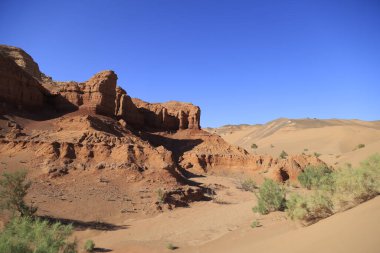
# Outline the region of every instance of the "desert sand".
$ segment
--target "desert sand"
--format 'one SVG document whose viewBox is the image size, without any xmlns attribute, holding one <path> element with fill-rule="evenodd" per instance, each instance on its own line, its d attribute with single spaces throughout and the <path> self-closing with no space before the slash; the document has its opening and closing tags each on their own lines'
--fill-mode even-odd
<svg viewBox="0 0 380 253">
<path fill-rule="evenodd" d="M 281 118 L 262 125 L 229 125 L 218 128 L 207 128 L 206 130 L 219 135 L 228 142 L 241 147 L 252 153 L 261 154 L 268 154 L 277 157 L 283 150 L 290 154 L 297 154 L 301 153 L 310 154 L 319 153 L 322 160 L 333 166 L 341 166 L 346 163 L 350 163 L 354 166 L 371 154 L 379 152 L 380 148 L 380 121 L 343 120 L 333 119 L 326 120 L 318 119 L 293 119 Z M 365 148 L 357 149 L 358 144 L 364 144 Z M 257 144 L 258 149 L 251 149 L 253 143 Z"/>
<path fill-rule="evenodd" d="M 195 203 L 189 208 L 182 208 L 145 219 L 127 219 L 123 223 L 127 228 L 114 231 L 101 232 L 89 230 L 75 234 L 79 239 L 92 238 L 100 248 L 112 249 L 112 252 L 169 252 L 166 246 L 169 242 L 178 247 L 175 252 L 216 252 L 269 252 L 310 252 L 315 253 L 322 252 L 353 253 L 362 252 L 375 253 L 379 251 L 380 244 L 378 240 L 380 216 L 380 196 L 344 212 L 336 214 L 315 224 L 305 227 L 296 222 L 289 220 L 283 212 L 277 212 L 263 216 L 252 213 L 251 208 L 256 204 L 256 198 L 252 193 L 244 192 L 236 188 L 239 180 L 231 178 L 209 176 L 198 181 L 208 184 L 217 184 L 221 189 L 217 191 L 218 201 L 214 202 Z M 258 219 L 263 226 L 255 228 L 250 227 L 251 221 Z"/>
</svg>

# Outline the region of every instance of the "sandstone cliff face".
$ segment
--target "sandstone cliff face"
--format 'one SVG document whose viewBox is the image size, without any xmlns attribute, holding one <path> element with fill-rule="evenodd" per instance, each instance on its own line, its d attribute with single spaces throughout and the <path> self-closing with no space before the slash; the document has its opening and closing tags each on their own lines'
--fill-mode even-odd
<svg viewBox="0 0 380 253">
<path fill-rule="evenodd" d="M 8 46 L 0 46 L 1 60 L 0 64 L 1 68 L 0 99 L 20 108 L 23 107 L 34 107 L 43 106 L 46 110 L 53 104 L 52 108 L 60 112 L 68 112 L 80 109 L 112 117 L 116 117 L 125 121 L 127 125 L 136 129 L 147 129 L 155 131 L 176 131 L 182 129 L 200 129 L 200 108 L 188 103 L 172 102 L 151 104 L 138 99 L 133 99 L 121 88 L 117 86 L 117 75 L 112 71 L 103 71 L 96 74 L 86 82 L 81 83 L 72 81 L 70 82 L 57 82 L 48 77 L 39 70 L 38 64 L 34 62 L 33 58 L 21 49 Z"/>
<path fill-rule="evenodd" d="M 181 129 L 200 129 L 200 108 L 189 103 L 182 103 L 174 101 L 163 103 L 155 103 L 153 104 L 145 102 L 139 99 L 133 98 L 132 100 L 133 104 L 137 107 L 139 112 L 143 115 L 144 121 L 144 125 L 148 127 L 153 129 L 166 130 L 170 130 L 175 131 Z"/>
<path fill-rule="evenodd" d="M 25 71 L 13 61 L 13 59 L 7 56 L 8 51 L 3 52 L 4 47 L 0 47 L 0 101 L 7 103 L 3 106 L 13 105 L 19 109 L 30 110 L 30 109 L 42 107 L 44 103 L 44 96 L 42 92 L 42 87 L 38 81 Z M 34 68 L 26 64 L 28 70 L 32 71 Z"/>
<path fill-rule="evenodd" d="M 116 104 L 116 108 L 115 115 L 119 118 L 123 119 L 129 125 L 137 129 L 140 129 L 144 127 L 144 115 L 140 113 L 140 112 L 136 106 L 133 102 L 130 96 L 128 96 L 126 92 L 121 88 L 117 86 Z"/>
<path fill-rule="evenodd" d="M 51 92 L 53 103 L 56 109 L 60 111 L 69 111 L 81 108 L 100 114 L 112 117 L 115 114 L 116 88 L 117 75 L 112 71 L 102 71 L 93 76 L 91 79 L 84 83 L 70 82 L 56 82 L 47 87 Z"/>
<path fill-rule="evenodd" d="M 38 64 L 34 61 L 32 57 L 23 50 L 19 48 L 10 46 L 2 45 L 0 45 L 0 53 L 7 57 L 11 59 L 26 72 L 30 75 L 38 80 L 42 79 L 41 78 L 41 73 Z"/>
</svg>

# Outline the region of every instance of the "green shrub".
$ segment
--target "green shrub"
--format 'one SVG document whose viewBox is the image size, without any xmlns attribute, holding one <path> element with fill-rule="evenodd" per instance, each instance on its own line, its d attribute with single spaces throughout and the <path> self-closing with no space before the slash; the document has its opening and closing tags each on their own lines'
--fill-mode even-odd
<svg viewBox="0 0 380 253">
<path fill-rule="evenodd" d="M 43 221 L 38 219 L 34 220 L 29 217 L 14 217 L 5 227 L 5 228 L 0 234 L 0 252 L 3 253 L 76 253 L 76 242 L 68 242 L 67 239 L 72 233 L 72 226 L 70 225 L 66 226 L 59 223 L 50 224 L 46 221 Z"/>
<path fill-rule="evenodd" d="M 161 189 L 158 189 L 156 193 L 157 193 L 157 200 L 159 204 L 164 204 L 166 201 L 167 196 L 167 192 L 164 190 L 160 188 Z"/>
<path fill-rule="evenodd" d="M 324 185 L 331 185 L 331 184 L 333 180 L 332 174 L 331 176 L 332 170 L 325 165 L 315 166 L 310 165 L 305 168 L 303 172 L 298 175 L 298 180 L 302 186 L 310 190 L 310 189 L 314 189 L 322 187 Z"/>
<path fill-rule="evenodd" d="M 307 223 L 312 223 L 319 220 L 327 217 L 333 214 L 333 203 L 330 195 L 317 192 L 309 196 L 302 196 L 298 194 L 292 194 L 287 201 L 286 204 L 287 209 L 286 210 L 287 214 L 292 220 L 296 219 L 297 220 L 301 220 Z"/>
<path fill-rule="evenodd" d="M 251 145 L 252 150 L 253 149 L 257 149 L 258 147 L 258 145 L 254 143 Z"/>
<path fill-rule="evenodd" d="M 262 226 L 260 222 L 257 220 L 256 220 L 252 222 L 250 226 L 251 226 L 251 228 L 261 227 Z"/>
<path fill-rule="evenodd" d="M 364 148 L 365 146 L 365 144 L 359 144 L 352 150 L 354 151 L 358 149 Z"/>
<path fill-rule="evenodd" d="M 4 209 L 9 210 L 13 212 L 18 212 L 22 216 L 31 216 L 37 211 L 37 207 L 29 206 L 25 203 L 24 199 L 27 194 L 27 192 L 31 185 L 31 181 L 26 181 L 27 172 L 25 170 L 21 170 L 13 173 L 3 173 L 2 177 L 0 180 L 0 208 L 4 210 Z"/>
<path fill-rule="evenodd" d="M 95 248 L 95 243 L 91 240 L 87 240 L 85 243 L 84 248 L 86 252 L 93 252 Z"/>
<path fill-rule="evenodd" d="M 253 192 L 257 187 L 257 186 L 254 180 L 253 180 L 249 178 L 247 179 L 246 179 L 241 182 L 240 183 L 240 188 L 246 191 L 248 191 Z"/>
<path fill-rule="evenodd" d="M 320 158 L 321 154 L 317 152 L 314 152 L 314 156 L 318 158 L 319 156 Z"/>
<path fill-rule="evenodd" d="M 267 214 L 270 212 L 279 210 L 283 210 L 285 206 L 285 189 L 277 183 L 274 181 L 269 179 L 265 179 L 264 183 L 262 185 L 259 190 L 259 192 L 257 196 L 258 200 L 258 202 L 257 206 L 253 208 L 253 211 L 262 214 Z"/>
<path fill-rule="evenodd" d="M 351 202 L 354 204 L 362 202 L 367 200 L 379 194 L 380 190 L 379 184 L 379 173 L 369 170 L 364 167 L 358 168 L 346 168 L 342 169 L 336 174 L 334 187 L 335 187 L 335 193 L 339 201 L 343 204 L 347 204 Z"/>
<path fill-rule="evenodd" d="M 283 159 L 287 158 L 288 155 L 283 149 L 279 156 L 282 160 Z"/>
<path fill-rule="evenodd" d="M 170 250 L 174 250 L 178 248 L 179 247 L 177 247 L 171 243 L 168 243 L 166 247 L 166 248 Z"/>
</svg>

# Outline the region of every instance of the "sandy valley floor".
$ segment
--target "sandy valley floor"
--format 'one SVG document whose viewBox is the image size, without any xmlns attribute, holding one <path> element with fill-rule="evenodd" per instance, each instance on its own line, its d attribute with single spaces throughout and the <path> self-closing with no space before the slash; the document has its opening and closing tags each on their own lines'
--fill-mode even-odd
<svg viewBox="0 0 380 253">
<path fill-rule="evenodd" d="M 205 184 L 213 184 L 218 186 L 216 201 L 196 203 L 189 208 L 178 208 L 173 211 L 165 212 L 154 217 L 140 220 L 127 219 L 121 225 L 126 225 L 125 229 L 103 232 L 88 230 L 80 232 L 76 232 L 75 236 L 82 241 L 87 238 L 92 238 L 103 253 L 110 249 L 114 252 L 171 252 L 165 247 L 169 242 L 178 247 L 174 252 L 207 252 L 211 253 L 236 252 L 314 252 L 355 253 L 359 252 L 376 253 L 380 251 L 380 242 L 378 238 L 380 231 L 380 196 L 343 213 L 339 213 L 308 227 L 302 227 L 301 225 L 287 219 L 284 213 L 278 212 L 263 216 L 253 213 L 251 209 L 257 201 L 254 194 L 237 189 L 238 179 L 210 176 L 208 177 L 195 179 Z M 254 219 L 259 220 L 263 227 L 253 228 L 249 226 Z"/>
</svg>

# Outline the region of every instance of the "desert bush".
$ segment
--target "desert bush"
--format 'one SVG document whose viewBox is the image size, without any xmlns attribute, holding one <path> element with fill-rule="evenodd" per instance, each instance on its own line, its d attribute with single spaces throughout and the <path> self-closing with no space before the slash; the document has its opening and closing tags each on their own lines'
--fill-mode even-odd
<svg viewBox="0 0 380 253">
<path fill-rule="evenodd" d="M 283 210 L 285 206 L 285 189 L 277 183 L 275 181 L 268 179 L 267 178 L 261 186 L 257 195 L 258 200 L 258 204 L 253 209 L 254 212 L 257 212 L 261 214 L 267 214 L 270 212 L 279 210 Z"/>
<path fill-rule="evenodd" d="M 161 189 L 158 189 L 156 193 L 157 193 L 157 200 L 160 204 L 164 204 L 166 201 L 167 196 L 167 192 L 164 190 L 160 188 Z"/>
<path fill-rule="evenodd" d="M 279 156 L 282 160 L 283 159 L 287 158 L 288 155 L 283 149 Z"/>
<path fill-rule="evenodd" d="M 339 170 L 335 176 L 335 182 L 334 186 L 335 194 L 337 198 L 341 203 L 345 205 L 349 204 L 354 204 L 362 202 L 367 200 L 379 194 L 380 192 L 380 155 L 377 154 L 373 156 L 362 162 L 358 168 L 347 167 Z"/>
<path fill-rule="evenodd" d="M 335 171 L 332 171 L 327 168 L 307 167 L 304 172 L 299 175 L 299 181 L 304 187 L 315 190 L 312 194 L 307 196 L 302 196 L 298 194 L 293 194 L 286 200 L 286 211 L 289 217 L 293 219 L 298 219 L 309 223 L 329 216 L 333 213 L 334 205 L 336 211 L 348 208 L 374 197 L 380 193 L 380 155 L 376 154 L 363 161 L 357 169 L 347 165 L 345 167 Z"/>
<path fill-rule="evenodd" d="M 4 210 L 4 209 L 8 210 L 12 212 L 18 212 L 20 216 L 32 216 L 37 210 L 37 208 L 33 206 L 29 206 L 26 204 L 24 199 L 27 194 L 27 192 L 31 185 L 31 182 L 26 180 L 27 173 L 24 169 L 13 173 L 3 173 L 2 177 L 0 180 L 0 208 Z"/>
<path fill-rule="evenodd" d="M 258 147 L 258 145 L 254 143 L 251 145 L 252 150 L 253 149 L 257 149 Z"/>
<path fill-rule="evenodd" d="M 332 170 L 326 166 L 325 165 L 315 166 L 310 165 L 305 168 L 303 172 L 298 175 L 298 180 L 302 186 L 310 190 L 310 189 L 314 189 L 319 188 L 325 185 L 331 185 L 332 181 L 333 181 Z"/>
<path fill-rule="evenodd" d="M 179 247 L 177 247 L 171 243 L 168 243 L 166 247 L 166 248 L 170 250 L 174 250 L 178 248 Z"/>
<path fill-rule="evenodd" d="M 297 194 L 291 194 L 289 198 L 286 203 L 286 211 L 288 216 L 293 220 L 300 220 L 307 223 L 312 223 L 316 221 L 327 217 L 333 214 L 333 203 L 329 194 L 319 193 L 321 192 L 316 192 L 313 194 L 308 196 L 304 196 Z"/>
<path fill-rule="evenodd" d="M 34 219 L 24 216 L 26 217 L 15 217 L 10 220 L 5 227 L 5 228 L 0 234 L 0 252 L 5 253 L 76 253 L 76 242 L 68 242 L 67 239 L 72 233 L 72 225 L 63 225 L 59 223 L 50 224 L 46 221 L 43 221 L 39 219 Z"/>
<path fill-rule="evenodd" d="M 258 220 L 254 220 L 251 224 L 251 226 L 250 224 L 251 228 L 261 227 L 262 226 L 260 222 Z"/>
<path fill-rule="evenodd" d="M 359 144 L 352 150 L 354 151 L 358 149 L 364 148 L 365 146 L 365 144 Z"/>
<path fill-rule="evenodd" d="M 318 158 L 319 156 L 320 158 L 321 154 L 317 152 L 314 152 L 314 156 Z"/>
<path fill-rule="evenodd" d="M 239 188 L 244 189 L 242 190 L 253 192 L 256 188 L 257 190 L 257 186 L 255 181 L 250 178 L 246 179 L 244 179 L 244 180 L 240 182 L 240 184 Z"/>
<path fill-rule="evenodd" d="M 91 240 L 87 240 L 85 243 L 84 248 L 86 252 L 93 252 L 95 248 L 95 243 Z"/>
</svg>

